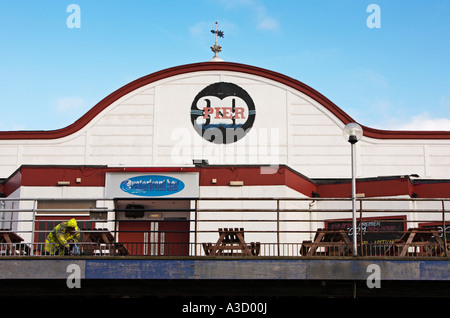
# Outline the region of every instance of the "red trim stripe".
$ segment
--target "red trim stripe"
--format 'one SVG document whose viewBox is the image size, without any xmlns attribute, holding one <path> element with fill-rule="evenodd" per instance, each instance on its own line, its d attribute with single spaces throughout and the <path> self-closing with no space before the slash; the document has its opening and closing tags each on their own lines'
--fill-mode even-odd
<svg viewBox="0 0 450 318">
<path fill-rule="evenodd" d="M 178 75 L 195 72 L 206 71 L 227 71 L 244 73 L 263 77 L 280 83 L 286 85 L 303 93 L 315 100 L 325 107 L 345 124 L 355 121 L 351 117 L 327 98 L 312 88 L 301 82 L 279 73 L 264 69 L 244 64 L 225 62 L 204 62 L 179 66 L 159 71 L 138 79 L 120 88 L 106 97 L 91 109 L 84 115 L 72 124 L 62 129 L 47 131 L 8 131 L 0 132 L 0 140 L 35 139 L 53 139 L 65 137 L 78 131 L 84 127 L 96 116 L 102 111 L 114 102 L 125 95 L 145 85 L 167 78 Z M 395 131 L 379 130 L 361 125 L 364 131 L 365 136 L 378 139 L 450 139 L 450 131 Z"/>
<path fill-rule="evenodd" d="M 335 180 L 331 179 L 327 181 L 312 180 L 283 164 L 269 174 L 263 172 L 261 166 L 220 166 L 198 167 L 151 167 L 147 168 L 135 167 L 114 168 L 105 166 L 22 166 L 2 185 L 0 194 L 7 197 L 21 186 L 31 186 L 52 187 L 57 186 L 58 181 L 70 181 L 70 187 L 104 187 L 106 173 L 131 172 L 146 173 L 199 172 L 199 186 L 229 186 L 231 181 L 242 181 L 245 186 L 270 186 L 283 185 L 309 197 L 317 195 L 323 198 L 351 198 L 351 180 Z M 412 180 L 407 177 L 398 177 L 361 179 L 357 181 L 357 193 L 364 193 L 365 197 L 385 197 L 402 195 L 415 196 L 421 198 L 450 198 L 450 180 Z M 77 183 L 77 177 L 81 182 Z"/>
</svg>

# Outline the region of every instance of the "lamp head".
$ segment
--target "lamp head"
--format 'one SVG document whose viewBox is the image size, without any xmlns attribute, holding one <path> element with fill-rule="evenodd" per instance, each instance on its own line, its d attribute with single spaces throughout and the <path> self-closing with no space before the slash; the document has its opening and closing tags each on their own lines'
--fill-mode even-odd
<svg viewBox="0 0 450 318">
<path fill-rule="evenodd" d="M 361 139 L 363 135 L 363 131 L 361 127 L 361 126 L 356 123 L 350 123 L 345 126 L 343 131 L 343 135 L 346 140 L 352 144 L 356 143 L 357 142 Z"/>
</svg>

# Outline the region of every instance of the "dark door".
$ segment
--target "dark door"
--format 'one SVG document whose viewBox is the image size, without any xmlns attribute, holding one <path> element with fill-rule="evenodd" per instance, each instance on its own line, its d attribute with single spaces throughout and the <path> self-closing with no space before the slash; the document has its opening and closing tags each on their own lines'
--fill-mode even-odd
<svg viewBox="0 0 450 318">
<path fill-rule="evenodd" d="M 189 222 L 184 220 L 179 220 L 175 221 L 163 221 L 159 222 L 159 227 L 160 255 L 171 256 L 180 256 L 189 255 Z"/>
<path fill-rule="evenodd" d="M 171 220 L 169 221 L 120 221 L 119 226 L 119 242 L 124 243 L 131 255 L 143 255 L 178 256 L 189 255 L 189 222 L 185 220 Z"/>
</svg>

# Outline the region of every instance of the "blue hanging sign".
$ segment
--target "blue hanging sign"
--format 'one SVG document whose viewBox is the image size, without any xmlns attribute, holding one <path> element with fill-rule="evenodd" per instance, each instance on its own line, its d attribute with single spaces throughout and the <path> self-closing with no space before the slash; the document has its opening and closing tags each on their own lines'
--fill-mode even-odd
<svg viewBox="0 0 450 318">
<path fill-rule="evenodd" d="M 172 177 L 160 175 L 146 175 L 142 176 L 138 176 L 129 178 L 125 180 L 120 183 L 120 189 L 125 192 L 133 195 L 150 197 L 171 195 L 179 192 L 184 189 L 185 185 L 181 180 Z"/>
</svg>

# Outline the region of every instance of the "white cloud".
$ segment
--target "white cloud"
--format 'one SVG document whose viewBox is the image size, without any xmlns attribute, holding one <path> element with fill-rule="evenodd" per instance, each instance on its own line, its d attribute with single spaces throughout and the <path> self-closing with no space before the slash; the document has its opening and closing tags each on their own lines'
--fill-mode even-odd
<svg viewBox="0 0 450 318">
<path fill-rule="evenodd" d="M 446 108 L 450 108 L 450 98 L 445 97 L 447 96 L 442 96 L 439 101 L 439 105 L 442 107 Z"/>
<path fill-rule="evenodd" d="M 383 74 L 378 71 L 373 69 L 363 68 L 358 68 L 350 71 L 351 78 L 368 88 L 373 89 L 375 88 L 380 89 L 385 89 L 389 88 L 389 84 L 387 78 Z"/>
<path fill-rule="evenodd" d="M 379 87 L 388 88 L 389 86 L 387 79 L 380 73 L 374 70 L 367 69 L 363 71 L 363 76 L 364 76 L 372 83 L 379 86 Z"/>
<path fill-rule="evenodd" d="M 10 123 L 13 125 L 8 125 L 3 121 L 1 122 L 0 123 L 0 131 L 15 131 L 26 130 L 26 126 L 25 124 L 17 123 Z"/>
<path fill-rule="evenodd" d="M 83 98 L 79 97 L 66 97 L 62 98 L 59 98 L 56 102 L 57 106 L 57 110 L 60 112 L 65 112 L 77 110 L 84 108 L 86 104 Z"/>
<path fill-rule="evenodd" d="M 251 6 L 255 5 L 255 1 L 253 0 L 220 0 L 221 5 L 227 9 L 233 9 L 238 8 L 244 6 Z"/>
<path fill-rule="evenodd" d="M 264 17 L 259 19 L 257 26 L 259 29 L 266 30 L 274 31 L 279 30 L 279 25 L 277 21 L 274 18 L 267 16 Z"/>
<path fill-rule="evenodd" d="M 198 22 L 194 25 L 190 27 L 189 28 L 189 32 L 191 36 L 196 37 L 202 36 L 205 34 L 205 30 L 209 30 L 207 29 L 210 28 L 212 29 L 213 27 L 211 24 L 204 21 L 200 21 L 202 22 Z"/>
<path fill-rule="evenodd" d="M 257 28 L 264 30 L 274 31 L 278 31 L 279 29 L 279 25 L 278 21 L 274 18 L 267 14 L 267 10 L 265 6 L 257 4 L 253 4 L 253 10 L 255 10 L 257 15 Z"/>
<path fill-rule="evenodd" d="M 256 28 L 263 30 L 270 31 L 277 31 L 281 28 L 278 22 L 275 18 L 268 14 L 267 9 L 264 5 L 260 4 L 259 1 L 253 0 L 222 0 L 220 2 L 225 9 L 239 9 L 243 7 L 248 8 L 255 18 Z"/>
<path fill-rule="evenodd" d="M 434 118 L 430 116 L 428 112 L 424 112 L 411 118 L 408 122 L 399 122 L 398 119 L 396 123 L 392 123 L 385 129 L 398 130 L 421 131 L 450 131 L 450 118 L 438 117 Z"/>
</svg>

